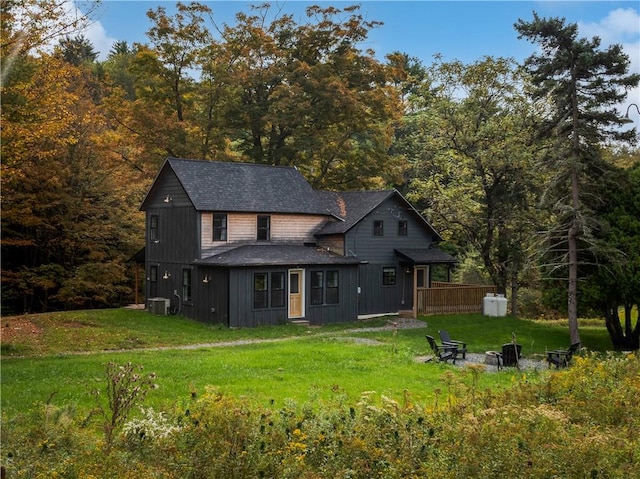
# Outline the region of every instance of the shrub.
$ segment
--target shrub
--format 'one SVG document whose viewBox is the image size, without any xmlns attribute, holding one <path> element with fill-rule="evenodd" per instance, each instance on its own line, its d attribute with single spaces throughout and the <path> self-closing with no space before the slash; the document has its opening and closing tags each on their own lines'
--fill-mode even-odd
<svg viewBox="0 0 640 479">
<path fill-rule="evenodd" d="M 366 392 L 354 403 L 337 387 L 330 398 L 322 401 L 315 396 L 302 405 L 291 401 L 279 408 L 257 406 L 247 400 L 230 397 L 213 388 L 166 413 L 146 408 L 140 418 L 127 421 L 110 448 L 100 448 L 100 443 L 87 441 L 87 432 L 68 410 L 45 405 L 34 409 L 31 416 L 3 420 L 3 461 L 12 477 L 51 477 L 264 478 L 402 478 L 515 477 L 528 479 L 572 477 L 609 478 L 633 477 L 640 468 L 638 429 L 640 425 L 640 361 L 636 355 L 577 356 L 573 366 L 561 371 L 550 370 L 532 380 L 524 375 L 514 375 L 514 386 L 503 392 L 479 391 L 476 384 L 482 368 L 468 369 L 463 380 L 447 372 L 443 377 L 436 404 L 428 406 L 413 403 L 408 392 L 402 404 L 373 392 Z"/>
</svg>

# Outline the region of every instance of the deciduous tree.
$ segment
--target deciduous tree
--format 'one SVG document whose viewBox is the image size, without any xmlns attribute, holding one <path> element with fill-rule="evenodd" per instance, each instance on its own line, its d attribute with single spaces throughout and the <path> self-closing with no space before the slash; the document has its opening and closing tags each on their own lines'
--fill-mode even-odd
<svg viewBox="0 0 640 479">
<path fill-rule="evenodd" d="M 308 24 L 297 24 L 290 15 L 277 15 L 270 21 L 270 5 L 263 5 L 252 15 L 240 13 L 234 26 L 226 25 L 206 67 L 215 77 L 214 89 L 223 84 L 227 92 L 219 105 L 220 127 L 245 161 L 278 165 L 296 165 L 315 187 L 344 188 L 384 185 L 397 179 L 402 169 L 400 159 L 389 156 L 389 148 L 393 139 L 393 129 L 401 111 L 399 94 L 392 84 L 392 68 L 377 61 L 372 52 L 364 52 L 358 47 L 376 23 L 364 20 L 355 6 L 342 9 L 313 7 L 307 9 Z"/>
<path fill-rule="evenodd" d="M 474 249 L 480 254 L 486 271 L 501 292 L 505 292 L 509 284 L 517 285 L 525 265 L 525 250 L 533 223 L 537 179 L 532 168 L 534 158 L 531 130 L 532 108 L 522 91 L 523 83 L 512 60 L 486 58 L 466 66 L 460 62 L 435 63 L 430 73 L 431 82 L 423 88 L 424 94 L 413 100 L 420 106 L 408 115 L 409 127 L 404 144 L 413 144 L 413 178 L 411 182 L 411 197 L 424 205 L 428 216 L 447 237 L 454 238 L 462 249 Z"/>
</svg>

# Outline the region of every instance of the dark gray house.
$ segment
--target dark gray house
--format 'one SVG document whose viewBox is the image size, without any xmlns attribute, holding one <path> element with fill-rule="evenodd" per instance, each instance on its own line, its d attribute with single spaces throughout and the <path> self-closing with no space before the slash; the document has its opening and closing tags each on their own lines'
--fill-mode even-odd
<svg viewBox="0 0 640 479">
<path fill-rule="evenodd" d="M 169 158 L 164 163 L 141 205 L 146 214 L 146 294 L 149 307 L 155 311 L 179 313 L 200 321 L 242 327 L 302 320 L 317 324 L 354 320 L 362 316 L 415 310 L 414 298 L 417 288 L 429 287 L 431 265 L 456 262 L 451 256 L 434 247 L 441 237 L 397 190 L 340 192 L 316 191 L 295 168 L 231 162 L 212 162 Z"/>
</svg>

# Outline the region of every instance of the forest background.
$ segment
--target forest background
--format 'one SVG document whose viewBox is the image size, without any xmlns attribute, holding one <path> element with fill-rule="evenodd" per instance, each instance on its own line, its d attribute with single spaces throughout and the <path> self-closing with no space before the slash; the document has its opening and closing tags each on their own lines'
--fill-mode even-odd
<svg viewBox="0 0 640 479">
<path fill-rule="evenodd" d="M 455 278 L 463 282 L 492 282 L 511 296 L 511 313 L 530 317 L 571 315 L 566 286 L 575 267 L 578 314 L 604 317 L 616 347 L 637 349 L 640 329 L 630 321 L 640 297 L 640 153 L 636 145 L 637 133 L 612 109 L 638 81 L 637 75 L 625 76 L 628 60 L 614 47 L 602 51 L 598 41 L 571 36 L 571 25 L 513 19 L 522 39 L 542 44 L 540 25 L 551 25 L 605 67 L 600 72 L 582 64 L 587 74 L 575 92 L 583 101 L 575 116 L 555 120 L 563 77 L 532 62 L 521 64 L 510 58 L 485 57 L 469 64 L 437 58 L 429 66 L 399 51 L 381 60 L 362 46 L 378 22 L 365 19 L 357 7 L 310 7 L 303 23 L 267 4 L 237 14 L 235 24 L 216 25 L 210 9 L 202 3 L 179 4 L 170 16 L 163 7 L 148 9 L 151 24 L 145 44 L 116 42 L 105 61 L 98 61 L 94 46 L 79 33 L 93 15 L 68 17 L 62 0 L 2 1 L 2 314 L 70 309 L 113 307 L 134 301 L 133 257 L 144 245 L 144 218 L 138 206 L 166 156 L 219 161 L 238 161 L 297 167 L 315 188 L 340 190 L 396 188 L 409 198 L 447 241 L 442 246 L 461 260 Z M 573 131 L 559 127 L 570 118 Z M 635 102 L 626 113 L 640 113 Z M 604 83 L 617 86 L 617 91 L 603 89 Z"/>
</svg>

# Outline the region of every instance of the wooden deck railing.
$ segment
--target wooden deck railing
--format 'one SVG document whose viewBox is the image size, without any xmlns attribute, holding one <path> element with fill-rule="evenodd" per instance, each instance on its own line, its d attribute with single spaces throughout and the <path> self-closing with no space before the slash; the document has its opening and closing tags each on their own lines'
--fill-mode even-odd
<svg viewBox="0 0 640 479">
<path fill-rule="evenodd" d="M 449 313 L 465 313 L 482 312 L 482 307 L 483 299 L 487 293 L 496 293 L 496 286 L 472 285 L 438 282 L 432 282 L 432 288 L 418 288 L 417 295 L 417 314 Z"/>
</svg>

